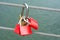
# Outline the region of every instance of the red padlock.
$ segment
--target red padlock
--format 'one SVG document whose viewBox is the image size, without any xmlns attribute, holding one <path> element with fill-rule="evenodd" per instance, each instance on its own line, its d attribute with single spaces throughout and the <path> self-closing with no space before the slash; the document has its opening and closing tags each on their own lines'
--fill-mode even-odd
<svg viewBox="0 0 60 40">
<path fill-rule="evenodd" d="M 20 19 L 18 24 L 16 24 L 16 26 L 14 30 L 14 32 L 22 36 L 24 36 L 32 34 L 32 32 L 31 27 L 32 27 L 37 30 L 38 29 L 38 25 L 37 21 L 32 18 L 29 18 L 28 17 L 28 5 L 26 3 L 25 5 L 27 9 L 26 13 L 26 17 L 24 18 L 23 15 L 24 8 L 22 8 L 22 11 Z M 22 23 L 21 19 L 22 21 L 21 17 L 22 18 L 25 19 L 25 22 L 29 23 L 28 24 L 23 26 Z M 26 19 L 25 18 L 28 18 L 28 20 L 28 22 Z M 23 22 L 23 24 L 24 24 L 24 23 Z"/>
<path fill-rule="evenodd" d="M 18 34 L 20 34 L 20 25 L 18 24 L 17 23 L 14 29 L 14 32 Z"/>
<path fill-rule="evenodd" d="M 26 18 L 24 16 L 20 18 L 19 22 L 16 26 L 15 30 L 14 31 L 18 34 L 22 36 L 24 36 L 32 34 L 31 28 L 29 24 L 23 20 Z M 28 21 L 27 19 L 26 21 Z"/>
<path fill-rule="evenodd" d="M 35 29 L 37 30 L 38 28 L 38 23 L 35 19 L 31 18 L 29 18 L 30 25 L 29 23 L 29 25 Z"/>
<path fill-rule="evenodd" d="M 32 31 L 30 26 L 29 25 L 23 26 L 18 25 L 20 24 L 16 24 L 16 26 L 14 30 L 14 32 L 22 36 L 24 36 L 32 34 Z"/>
<path fill-rule="evenodd" d="M 29 35 L 32 34 L 31 27 L 28 25 L 24 26 L 20 26 L 20 35 L 23 36 Z"/>
</svg>

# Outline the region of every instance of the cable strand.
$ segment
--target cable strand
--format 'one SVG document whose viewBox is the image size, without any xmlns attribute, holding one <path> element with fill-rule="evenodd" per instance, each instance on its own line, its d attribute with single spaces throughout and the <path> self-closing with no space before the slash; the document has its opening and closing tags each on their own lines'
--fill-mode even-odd
<svg viewBox="0 0 60 40">
<path fill-rule="evenodd" d="M 28 5 L 29 7 L 30 8 L 42 10 L 53 11 L 60 12 L 60 9 L 57 9 L 45 7 L 35 6 Z M 4 2 L 0 2 L 0 5 L 6 5 L 11 6 L 22 7 L 26 7 L 24 5 L 20 4 L 8 3 Z"/>
</svg>

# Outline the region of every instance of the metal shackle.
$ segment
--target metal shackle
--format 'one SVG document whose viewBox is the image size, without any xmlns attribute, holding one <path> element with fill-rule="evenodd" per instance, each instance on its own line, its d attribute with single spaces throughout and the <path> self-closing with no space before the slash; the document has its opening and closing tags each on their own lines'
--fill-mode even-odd
<svg viewBox="0 0 60 40">
<path fill-rule="evenodd" d="M 20 20 L 19 21 L 20 26 L 21 24 L 22 19 L 23 20 L 27 23 L 29 24 L 28 19 L 28 14 L 29 8 L 28 10 L 28 5 L 26 3 L 22 5 L 24 5 L 24 7 L 22 7 L 22 11 L 20 16 L 21 16 Z M 24 15 L 24 10 L 26 7 L 26 16 L 22 16 Z"/>
<path fill-rule="evenodd" d="M 23 16 L 24 12 L 24 8 L 26 8 L 26 16 L 25 16 L 27 19 L 28 15 L 29 9 L 27 4 L 26 3 L 22 4 L 26 7 L 22 7 L 21 18 Z"/>
</svg>

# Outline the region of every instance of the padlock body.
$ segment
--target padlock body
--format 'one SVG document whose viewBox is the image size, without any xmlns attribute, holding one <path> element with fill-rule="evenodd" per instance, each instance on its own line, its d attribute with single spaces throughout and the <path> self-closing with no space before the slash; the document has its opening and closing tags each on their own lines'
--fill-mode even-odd
<svg viewBox="0 0 60 40">
<path fill-rule="evenodd" d="M 20 26 L 20 35 L 22 35 L 23 36 L 32 34 L 31 28 L 28 24 L 27 26 Z"/>
<path fill-rule="evenodd" d="M 14 32 L 22 36 L 24 36 L 32 34 L 32 31 L 30 26 L 29 25 L 25 26 L 21 26 L 20 24 L 16 24 L 16 26 L 14 30 Z"/>
<path fill-rule="evenodd" d="M 38 29 L 38 23 L 35 19 L 31 18 L 29 18 L 30 25 L 29 23 L 29 25 L 36 30 Z"/>
<path fill-rule="evenodd" d="M 14 32 L 18 34 L 20 34 L 20 25 L 18 24 L 17 23 L 14 29 Z"/>
</svg>

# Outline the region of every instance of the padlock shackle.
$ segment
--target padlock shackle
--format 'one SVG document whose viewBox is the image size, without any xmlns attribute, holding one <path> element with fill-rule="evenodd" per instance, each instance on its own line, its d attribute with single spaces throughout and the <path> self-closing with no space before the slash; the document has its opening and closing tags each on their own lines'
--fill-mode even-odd
<svg viewBox="0 0 60 40">
<path fill-rule="evenodd" d="M 28 5 L 26 3 L 22 4 L 26 7 L 22 7 L 21 18 L 23 16 L 24 12 L 24 8 L 26 8 L 26 16 L 24 17 L 28 18 L 28 11 L 29 13 Z"/>
<path fill-rule="evenodd" d="M 28 9 L 28 6 L 26 2 L 25 4 L 24 4 L 27 9 Z"/>
<path fill-rule="evenodd" d="M 24 7 L 22 7 L 22 11 L 20 16 L 22 17 L 24 13 Z"/>
<path fill-rule="evenodd" d="M 26 18 L 28 18 L 29 7 L 28 7 L 27 3 L 25 3 L 26 11 Z"/>
<path fill-rule="evenodd" d="M 28 23 L 29 24 L 28 20 L 27 22 L 28 17 L 28 13 L 29 9 L 28 10 L 28 5 L 26 3 L 22 5 L 26 6 L 24 7 L 22 7 L 22 11 L 20 17 L 19 23 L 17 23 L 21 25 L 21 20 L 24 19 L 24 21 Z M 26 16 L 25 17 L 23 16 L 24 12 L 24 9 L 26 8 Z"/>
</svg>

